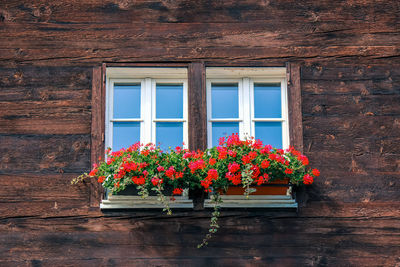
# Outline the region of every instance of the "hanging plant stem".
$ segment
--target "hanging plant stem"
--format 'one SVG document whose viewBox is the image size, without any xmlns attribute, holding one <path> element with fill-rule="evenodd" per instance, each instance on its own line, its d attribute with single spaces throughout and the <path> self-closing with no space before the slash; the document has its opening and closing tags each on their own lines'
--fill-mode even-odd
<svg viewBox="0 0 400 267">
<path fill-rule="evenodd" d="M 172 212 L 169 206 L 169 202 L 164 195 L 162 191 L 163 191 L 163 188 L 161 183 L 158 183 L 156 187 L 152 188 L 152 190 L 156 191 L 158 196 L 157 200 L 162 203 L 163 207 L 164 205 L 163 211 L 166 211 L 167 215 L 172 215 Z"/>
<path fill-rule="evenodd" d="M 219 194 L 220 193 L 215 192 L 211 197 L 211 203 L 213 204 L 213 208 L 214 208 L 210 222 L 210 226 L 209 231 L 206 235 L 201 244 L 198 245 L 197 248 L 201 248 L 208 245 L 208 240 L 210 240 L 214 234 L 218 231 L 219 226 L 218 223 L 218 219 L 220 215 L 220 211 L 219 211 L 222 200 Z"/>
<path fill-rule="evenodd" d="M 244 169 L 242 172 L 242 182 L 243 188 L 245 188 L 244 194 L 247 200 L 248 198 L 249 200 L 249 195 L 257 190 L 253 188 L 250 188 L 250 186 L 254 181 L 254 179 L 252 177 L 253 171 L 250 164 L 246 164 Z"/>
</svg>

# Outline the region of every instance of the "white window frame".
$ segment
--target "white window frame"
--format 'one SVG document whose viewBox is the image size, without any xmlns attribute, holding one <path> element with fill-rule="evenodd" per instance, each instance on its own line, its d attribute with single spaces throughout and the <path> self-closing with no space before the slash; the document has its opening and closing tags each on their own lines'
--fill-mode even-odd
<svg viewBox="0 0 400 267">
<path fill-rule="evenodd" d="M 241 139 L 255 135 L 255 122 L 282 122 L 282 148 L 287 149 L 290 143 L 289 130 L 287 87 L 286 68 L 225 68 L 211 67 L 206 69 L 207 104 L 207 125 L 208 147 L 215 146 L 218 144 L 212 144 L 212 122 L 239 122 L 239 135 Z M 238 83 L 238 89 L 239 118 L 216 119 L 212 118 L 211 91 L 211 87 L 212 83 Z M 281 118 L 254 118 L 254 83 L 280 83 L 281 87 Z"/>
<path fill-rule="evenodd" d="M 184 148 L 188 148 L 188 91 L 187 68 L 135 68 L 129 67 L 125 68 L 117 67 L 106 68 L 106 99 L 105 132 L 105 146 L 113 148 L 113 122 L 124 121 L 124 122 L 135 121 L 140 122 L 140 142 L 146 144 L 151 142 L 156 144 L 156 122 L 183 122 L 183 138 Z M 127 84 L 140 83 L 141 87 L 141 102 L 140 118 L 123 118 L 117 119 L 113 118 L 113 101 L 114 85 L 117 83 L 125 83 Z M 183 119 L 160 119 L 156 118 L 156 84 L 183 84 Z"/>
</svg>

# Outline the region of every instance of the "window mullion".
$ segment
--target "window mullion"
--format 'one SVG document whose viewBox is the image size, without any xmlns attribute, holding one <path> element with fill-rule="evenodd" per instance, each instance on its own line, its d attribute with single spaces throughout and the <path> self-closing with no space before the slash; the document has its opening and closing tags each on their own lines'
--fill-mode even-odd
<svg viewBox="0 0 400 267">
<path fill-rule="evenodd" d="M 142 142 L 146 144 L 150 142 L 152 142 L 152 79 L 150 78 L 145 78 L 143 81 L 143 88 L 144 98 L 143 109 L 144 113 L 142 114 L 144 122 L 144 131 L 144 135 L 145 136 L 141 137 L 141 142 Z"/>
<path fill-rule="evenodd" d="M 240 113 L 242 120 L 241 125 L 242 123 L 242 127 L 240 127 L 240 134 L 241 138 L 243 138 L 251 136 L 251 122 L 250 101 L 250 79 L 248 78 L 243 78 L 242 81 L 241 91 L 242 99 L 242 105 L 243 109 Z M 240 111 L 240 107 L 239 105 L 239 109 Z"/>
<path fill-rule="evenodd" d="M 282 125 L 282 147 L 285 149 L 289 148 L 289 144 L 290 142 L 289 138 L 288 121 L 288 104 L 287 91 L 287 87 L 286 85 L 287 83 L 285 79 L 282 79 L 281 84 L 281 101 L 282 115 L 281 115 L 283 120 Z"/>
</svg>

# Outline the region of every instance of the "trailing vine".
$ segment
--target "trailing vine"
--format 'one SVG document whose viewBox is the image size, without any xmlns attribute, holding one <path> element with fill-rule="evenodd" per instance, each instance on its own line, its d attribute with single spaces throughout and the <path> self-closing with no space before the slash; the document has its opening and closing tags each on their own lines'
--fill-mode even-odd
<svg viewBox="0 0 400 267">
<path fill-rule="evenodd" d="M 244 194 L 247 200 L 248 198 L 249 200 L 249 195 L 257 190 L 253 188 L 250 188 L 250 186 L 254 181 L 254 179 L 252 177 L 253 172 L 251 164 L 246 164 L 241 174 L 242 176 L 242 182 L 243 188 L 245 188 Z"/>
<path fill-rule="evenodd" d="M 90 178 L 87 173 L 83 173 L 85 174 L 81 174 L 80 176 L 76 177 L 71 180 L 71 184 L 73 185 L 83 182 L 85 179 Z"/>
<path fill-rule="evenodd" d="M 172 212 L 169 206 L 169 202 L 164 195 L 162 191 L 163 191 L 163 188 L 162 183 L 158 183 L 157 186 L 152 188 L 153 191 L 156 191 L 158 197 L 157 200 L 164 206 L 163 211 L 166 211 L 167 215 L 172 215 Z"/>
<path fill-rule="evenodd" d="M 214 208 L 210 222 L 210 226 L 209 231 L 204 238 L 201 244 L 198 245 L 197 248 L 201 248 L 207 246 L 208 244 L 208 240 L 210 240 L 214 234 L 218 231 L 219 226 L 218 223 L 218 219 L 220 215 L 220 211 L 219 211 L 222 200 L 219 194 L 217 192 L 212 195 L 211 196 L 211 202 L 213 205 L 213 210 Z"/>
</svg>

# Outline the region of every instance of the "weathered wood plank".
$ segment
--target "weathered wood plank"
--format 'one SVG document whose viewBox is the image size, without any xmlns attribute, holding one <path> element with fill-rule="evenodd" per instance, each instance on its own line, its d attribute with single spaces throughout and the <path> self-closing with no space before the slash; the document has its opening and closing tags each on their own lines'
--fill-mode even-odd
<svg viewBox="0 0 400 267">
<path fill-rule="evenodd" d="M 189 83 L 188 94 L 188 113 L 189 121 L 188 119 L 189 135 L 189 147 L 191 150 L 195 150 L 199 149 L 203 150 L 207 148 L 207 114 L 205 72 L 205 67 L 204 63 L 190 63 L 188 70 Z"/>
<path fill-rule="evenodd" d="M 290 144 L 300 151 L 303 151 L 303 136 L 302 113 L 302 99 L 300 73 L 300 64 L 293 63 L 289 63 L 287 66 L 288 93 L 288 100 L 289 120 Z"/>
<path fill-rule="evenodd" d="M 73 172 L 75 173 L 90 169 L 90 137 L 87 135 L 0 135 L 0 136 L 0 173 L 46 172 L 50 172 L 54 173 L 61 172 Z"/>
</svg>

